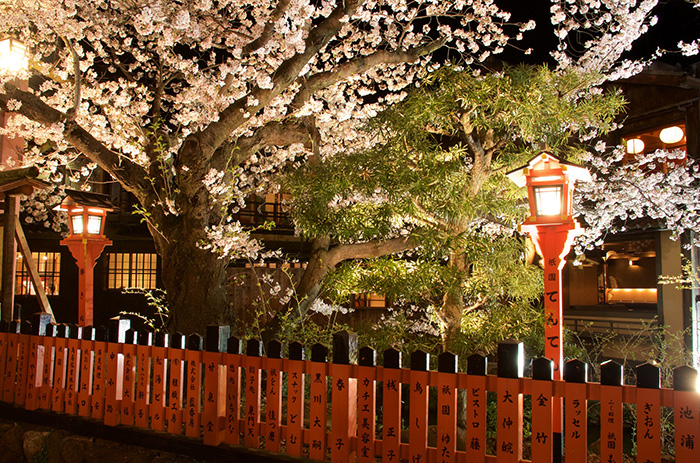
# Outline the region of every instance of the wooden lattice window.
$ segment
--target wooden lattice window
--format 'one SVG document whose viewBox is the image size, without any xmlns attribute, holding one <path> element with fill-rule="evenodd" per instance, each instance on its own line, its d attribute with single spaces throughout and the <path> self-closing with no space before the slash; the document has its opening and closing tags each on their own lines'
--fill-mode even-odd
<svg viewBox="0 0 700 463">
<path fill-rule="evenodd" d="M 157 276 L 157 255 L 154 253 L 108 253 L 107 274 L 107 289 L 114 289 L 137 288 L 144 289 L 155 289 Z"/>
<path fill-rule="evenodd" d="M 37 267 L 38 273 L 47 296 L 55 296 L 59 294 L 60 282 L 60 252 L 32 252 L 32 257 Z M 18 253 L 17 260 L 17 268 L 15 282 L 15 295 L 35 295 L 36 293 L 30 278 L 29 270 L 22 255 Z"/>
</svg>

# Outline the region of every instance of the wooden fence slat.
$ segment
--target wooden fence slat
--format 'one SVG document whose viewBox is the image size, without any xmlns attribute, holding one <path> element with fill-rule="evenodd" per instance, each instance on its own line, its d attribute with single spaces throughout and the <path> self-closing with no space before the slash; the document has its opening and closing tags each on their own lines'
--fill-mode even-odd
<svg viewBox="0 0 700 463">
<path fill-rule="evenodd" d="M 376 443 L 376 354 L 373 349 L 367 347 L 360 349 L 359 355 L 358 380 L 358 441 L 357 445 L 358 449 L 358 463 L 367 463 L 375 461 Z"/>
<path fill-rule="evenodd" d="M 429 364 L 429 355 L 422 351 L 416 351 L 411 354 L 411 361 L 409 377 L 409 398 L 410 402 L 409 419 L 409 461 L 427 461 L 428 414 L 429 378 L 428 368 Z"/>
<path fill-rule="evenodd" d="M 136 371 L 137 355 L 136 350 L 137 332 L 130 328 L 126 333 L 126 337 L 125 342 L 122 346 L 123 364 L 123 372 L 122 391 L 120 399 L 120 424 L 133 426 L 135 422 L 134 419 L 134 405 L 136 381 Z"/>
<path fill-rule="evenodd" d="M 260 433 L 261 387 L 261 376 L 262 370 L 261 345 L 259 340 L 252 339 L 247 342 L 247 347 L 244 366 L 246 372 L 245 381 L 245 411 L 244 442 L 246 447 L 253 448 L 260 448 Z"/>
<path fill-rule="evenodd" d="M 123 346 L 126 339 L 126 333 L 130 326 L 130 320 L 116 318 L 110 320 L 108 332 L 108 342 L 106 346 L 105 385 L 104 422 L 106 425 L 115 426 L 120 423 L 121 415 L 121 400 L 123 396 L 124 378 L 124 365 Z"/>
<path fill-rule="evenodd" d="M 19 322 L 11 322 L 10 327 L 10 331 L 7 335 L 7 348 L 6 367 L 3 385 L 3 402 L 13 403 L 15 398 L 15 386 L 17 365 L 19 344 Z"/>
<path fill-rule="evenodd" d="M 687 365 L 674 369 L 674 387 L 673 400 L 674 404 L 675 450 L 676 461 L 683 462 L 697 462 L 700 457 L 700 423 L 699 409 L 700 405 L 700 397 L 697 391 L 697 371 Z"/>
<path fill-rule="evenodd" d="M 39 408 L 40 400 L 40 391 L 43 375 L 44 348 L 40 341 L 43 336 L 32 334 L 29 338 L 29 353 L 28 351 L 26 398 L 25 408 L 28 410 L 35 410 Z"/>
<path fill-rule="evenodd" d="M 355 436 L 357 432 L 357 379 L 350 376 L 352 366 L 333 363 L 331 366 L 332 388 L 331 416 L 332 420 L 331 433 L 331 462 L 344 463 L 355 459 L 355 451 L 351 445 L 351 437 Z"/>
<path fill-rule="evenodd" d="M 4 392 L 4 383 L 7 379 L 7 372 L 8 348 L 9 322 L 0 319 L 0 372 L 6 375 L 2 377 L 5 379 L 0 381 L 0 399 L 4 400 L 3 396 Z"/>
<path fill-rule="evenodd" d="M 289 359 L 287 363 L 288 378 L 287 379 L 287 413 L 286 436 L 286 444 L 285 448 L 288 455 L 295 457 L 301 456 L 303 440 L 303 426 L 305 418 L 304 398 L 305 382 L 305 366 L 303 346 L 299 343 L 295 342 L 290 344 L 289 349 Z"/>
<path fill-rule="evenodd" d="M 188 337 L 188 348 L 185 352 L 186 370 L 186 404 L 184 408 L 185 434 L 188 437 L 200 438 L 201 412 L 202 384 L 202 356 L 203 340 L 201 336 L 197 334 L 193 334 Z"/>
<path fill-rule="evenodd" d="M 486 453 L 487 444 L 486 439 L 487 379 L 486 375 L 487 363 L 487 359 L 481 355 L 475 354 L 468 357 L 467 366 L 467 370 L 468 378 L 467 383 L 466 454 L 468 462 L 484 462 Z"/>
<path fill-rule="evenodd" d="M 307 372 L 309 376 L 310 390 L 309 398 L 310 402 L 309 411 L 309 458 L 317 460 L 326 460 L 327 444 L 327 366 L 326 362 L 328 351 L 327 347 L 320 344 L 316 344 L 312 347 L 311 362 L 307 364 Z"/>
<path fill-rule="evenodd" d="M 283 374 L 282 345 L 280 342 L 274 340 L 268 343 L 267 350 L 267 358 L 265 362 L 265 368 L 267 372 L 267 379 L 265 425 L 266 427 L 265 438 L 265 450 L 272 452 L 279 453 L 281 449 L 282 402 L 283 386 L 282 382 Z"/>
<path fill-rule="evenodd" d="M 437 392 L 437 431 L 436 450 L 437 456 L 436 460 L 440 463 L 453 463 L 457 461 L 456 449 L 457 435 L 457 356 L 449 352 L 445 352 L 439 356 L 438 361 Z"/>
<path fill-rule="evenodd" d="M 600 434 L 601 462 L 623 462 L 623 403 L 622 399 L 623 369 L 621 365 L 608 361 L 601 366 L 601 386 L 600 409 Z"/>
<path fill-rule="evenodd" d="M 553 418 L 553 387 L 552 383 L 553 373 L 553 362 L 549 359 L 542 357 L 533 361 L 533 376 L 531 400 L 532 406 L 532 427 L 531 450 L 533 462 L 552 463 L 553 459 L 553 432 L 552 428 Z"/>
<path fill-rule="evenodd" d="M 586 394 L 587 368 L 586 364 L 577 360 L 572 360 L 565 363 L 566 392 L 565 397 L 565 424 L 564 428 L 565 454 L 565 462 L 570 463 L 586 463 L 588 450 L 587 435 L 587 398 Z"/>
<path fill-rule="evenodd" d="M 240 445 L 241 423 L 240 407 L 241 391 L 241 371 L 242 357 L 240 354 L 240 340 L 234 336 L 228 339 L 227 353 L 224 357 L 224 362 L 226 366 L 226 425 L 225 442 L 230 445 Z"/>
<path fill-rule="evenodd" d="M 382 371 L 383 392 L 383 407 L 382 422 L 383 428 L 382 451 L 382 461 L 387 463 L 398 462 L 400 458 L 401 416 L 401 402 L 402 398 L 401 375 L 401 353 L 393 349 L 390 349 L 384 352 L 384 367 Z"/>
<path fill-rule="evenodd" d="M 498 344 L 498 380 L 496 400 L 497 404 L 497 424 L 496 428 L 497 440 L 496 454 L 499 462 L 509 463 L 518 463 L 522 458 L 523 396 L 520 387 L 520 379 L 523 375 L 522 365 L 524 364 L 524 348 L 522 343 L 509 341 Z"/>
<path fill-rule="evenodd" d="M 42 380 L 41 388 L 39 394 L 40 399 L 39 404 L 39 408 L 46 410 L 51 410 L 51 401 L 53 382 L 55 355 L 55 345 L 56 325 L 51 324 L 48 328 L 42 341 L 44 354 Z M 0 372 L 5 370 L 0 364 Z M 2 353 L 0 353 L 0 361 L 2 361 Z"/>
<path fill-rule="evenodd" d="M 224 441 L 224 418 L 226 407 L 226 369 L 223 363 L 223 354 L 226 350 L 231 327 L 225 326 L 209 325 L 206 332 L 206 348 L 203 354 L 204 374 L 204 402 L 202 420 L 204 427 L 204 444 L 216 446 Z"/>
<path fill-rule="evenodd" d="M 51 411 L 62 412 L 64 409 L 65 393 L 68 358 L 67 339 L 69 333 L 70 327 L 63 325 L 58 327 L 57 336 L 54 342 L 55 347 L 54 350 L 55 354 L 54 369 L 54 378 L 52 390 Z"/>
<path fill-rule="evenodd" d="M 171 347 L 167 350 L 169 362 L 169 383 L 167 411 L 167 431 L 172 434 L 183 434 L 183 403 L 184 397 L 183 392 L 185 384 L 185 337 L 179 333 L 175 333 L 171 340 Z"/>
<path fill-rule="evenodd" d="M 80 356 L 80 364 L 79 366 L 80 376 L 79 390 L 77 396 L 77 411 L 79 416 L 87 417 L 91 415 L 92 386 L 94 370 L 94 348 L 93 344 L 94 334 L 94 330 L 92 326 L 88 326 L 83 328 L 81 339 L 79 340 Z"/>
<path fill-rule="evenodd" d="M 152 402 L 150 406 L 151 412 L 151 429 L 158 431 L 165 431 L 165 426 L 166 416 L 168 368 L 167 349 L 169 342 L 169 334 L 157 331 L 154 338 L 154 346 L 152 347 L 153 367 L 153 391 Z"/>
<path fill-rule="evenodd" d="M 150 423 L 150 411 L 151 377 L 152 367 L 151 356 L 152 332 L 145 330 L 139 330 L 137 335 L 136 356 L 137 360 L 136 379 L 136 384 L 134 400 L 134 422 L 135 426 L 143 428 L 148 428 Z"/>
<path fill-rule="evenodd" d="M 661 397 L 659 368 L 650 364 L 645 364 L 637 367 L 637 425 L 636 429 L 637 439 L 637 453 L 644 456 L 646 463 L 661 463 L 660 419 Z"/>
<path fill-rule="evenodd" d="M 14 403 L 21 406 L 25 405 L 27 390 L 27 375 L 29 364 L 30 340 L 30 330 L 28 322 L 22 320 L 21 325 L 21 330 L 18 341 L 17 374 L 15 388 Z"/>
<path fill-rule="evenodd" d="M 224 441 L 223 419 L 225 411 L 226 372 L 222 364 L 222 354 L 219 352 L 212 352 L 206 351 L 202 353 L 204 368 L 204 403 L 202 419 L 204 426 L 204 444 L 216 446 Z"/>
<path fill-rule="evenodd" d="M 69 414 L 77 414 L 77 405 L 78 400 L 77 396 L 79 384 L 80 368 L 80 343 L 79 339 L 82 333 L 82 328 L 77 326 L 71 326 L 70 336 L 67 342 L 67 356 L 66 377 L 65 400 L 65 412 Z"/>
<path fill-rule="evenodd" d="M 95 332 L 95 339 L 93 344 L 94 358 L 94 368 L 91 403 L 92 405 L 92 417 L 100 420 L 104 419 L 105 413 L 106 370 L 107 364 L 107 331 L 102 327 L 98 327 Z"/>
</svg>

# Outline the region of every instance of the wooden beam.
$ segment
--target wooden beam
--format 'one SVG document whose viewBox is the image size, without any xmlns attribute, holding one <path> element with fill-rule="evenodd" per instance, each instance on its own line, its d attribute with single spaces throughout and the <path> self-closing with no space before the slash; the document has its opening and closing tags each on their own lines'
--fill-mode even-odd
<svg viewBox="0 0 700 463">
<path fill-rule="evenodd" d="M 52 319 L 51 322 L 56 324 L 56 321 L 39 275 L 37 266 L 33 259 L 31 251 L 29 247 L 24 233 L 22 228 L 21 223 L 17 222 L 15 229 L 16 236 L 19 247 L 24 259 L 25 264 L 29 270 L 30 278 L 35 290 L 40 306 L 42 312 L 50 314 Z"/>
<path fill-rule="evenodd" d="M 14 289 L 16 262 L 16 253 L 15 234 L 16 224 L 18 220 L 17 214 L 19 198 L 13 195 L 6 195 L 4 205 L 3 233 L 2 282 L 2 303 L 1 308 L 2 320 L 8 321 L 12 321 L 14 308 Z"/>
</svg>

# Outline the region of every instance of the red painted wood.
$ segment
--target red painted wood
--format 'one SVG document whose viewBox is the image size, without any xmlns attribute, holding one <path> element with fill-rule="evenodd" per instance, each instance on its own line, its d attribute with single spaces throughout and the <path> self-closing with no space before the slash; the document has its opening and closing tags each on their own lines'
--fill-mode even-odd
<svg viewBox="0 0 700 463">
<path fill-rule="evenodd" d="M 618 386 L 601 386 L 600 411 L 600 421 L 601 431 L 600 436 L 601 462 L 623 462 L 623 427 L 622 404 L 622 387 Z"/>
<path fill-rule="evenodd" d="M 287 384 L 287 415 L 286 438 L 286 454 L 297 457 L 301 455 L 303 441 L 304 407 L 304 394 L 305 372 L 306 362 L 299 360 L 287 360 L 288 373 Z"/>
<path fill-rule="evenodd" d="M 107 353 L 107 343 L 103 341 L 97 341 L 93 343 L 94 374 L 93 378 L 91 404 L 92 408 L 92 417 L 98 419 L 103 419 L 105 415 L 105 397 L 106 379 Z"/>
<path fill-rule="evenodd" d="M 55 338 L 55 343 L 54 354 L 55 358 L 53 375 L 54 377 L 51 396 L 51 410 L 58 412 L 64 411 L 65 399 L 66 378 L 67 372 L 68 359 L 67 338 Z"/>
<path fill-rule="evenodd" d="M 33 335 L 29 337 L 29 347 L 27 367 L 27 374 L 26 397 L 25 408 L 28 410 L 35 410 L 39 408 L 40 398 L 40 390 L 42 382 L 44 355 L 44 348 L 41 344 L 42 337 Z"/>
<path fill-rule="evenodd" d="M 645 463 L 661 463 L 660 429 L 660 416 L 661 390 L 655 389 L 637 388 L 637 449 L 638 455 L 643 455 L 645 459 Z"/>
<path fill-rule="evenodd" d="M 8 337 L 9 333 L 5 332 L 0 332 L 0 372 L 4 373 L 8 371 L 7 367 L 8 347 Z M 0 399 L 3 399 L 4 387 L 4 381 L 7 380 L 7 374 L 1 382 L 0 380 Z"/>
<path fill-rule="evenodd" d="M 520 392 L 519 379 L 502 378 L 498 378 L 497 395 L 497 420 L 496 424 L 497 444 L 496 453 L 499 463 L 518 463 L 522 458 L 522 431 L 523 409 L 523 397 Z"/>
<path fill-rule="evenodd" d="M 587 407 L 586 384 L 576 383 L 566 383 L 565 406 L 565 424 L 564 428 L 565 456 L 566 463 L 586 463 L 587 459 Z"/>
<path fill-rule="evenodd" d="M 223 424 L 226 402 L 225 398 L 226 388 L 226 370 L 222 360 L 222 354 L 217 352 L 203 352 L 204 376 L 204 403 L 202 419 L 204 426 L 204 444 L 217 446 L 224 441 L 224 428 Z"/>
<path fill-rule="evenodd" d="M 181 349 L 168 348 L 169 368 L 169 385 L 167 409 L 167 429 L 170 434 L 183 434 L 183 401 L 184 399 L 183 392 L 185 385 L 185 369 L 186 365 L 184 361 L 185 355 L 185 351 Z"/>
<path fill-rule="evenodd" d="M 428 414 L 428 400 L 429 392 L 428 385 L 429 373 L 426 371 L 410 371 L 409 378 L 410 409 L 409 414 L 409 461 L 423 462 L 427 461 Z"/>
<path fill-rule="evenodd" d="M 3 385 L 3 402 L 12 403 L 15 399 L 15 386 L 17 365 L 19 349 L 19 334 L 15 333 L 7 333 L 7 346 L 6 367 Z"/>
<path fill-rule="evenodd" d="M 120 404 L 120 424 L 133 426 L 135 422 L 134 419 L 134 408 L 136 389 L 135 391 L 136 381 L 136 364 L 137 360 L 136 345 L 126 343 L 122 345 L 123 365 L 123 373 L 122 390 Z"/>
<path fill-rule="evenodd" d="M 30 339 L 30 335 L 24 334 L 20 334 L 18 340 L 17 369 L 17 373 L 15 387 L 14 403 L 18 405 L 24 405 L 26 401 L 27 385 L 27 375 L 29 363 Z"/>
<path fill-rule="evenodd" d="M 552 433 L 553 413 L 553 402 L 552 400 L 553 390 L 551 381 L 532 380 L 532 462 L 551 463 L 553 460 Z"/>
<path fill-rule="evenodd" d="M 310 393 L 309 398 L 310 402 L 309 411 L 309 458 L 319 460 L 326 460 L 327 446 L 327 397 L 326 388 L 327 382 L 326 363 L 309 361 L 307 364 L 307 370 L 310 387 Z"/>
<path fill-rule="evenodd" d="M 85 417 L 91 416 L 92 385 L 94 369 L 94 363 L 93 341 L 83 339 L 79 341 L 80 351 L 80 363 L 79 368 L 80 372 L 79 379 L 79 389 L 77 399 L 78 415 Z"/>
<path fill-rule="evenodd" d="M 469 376 L 467 382 L 467 416 L 466 447 L 467 461 L 471 463 L 482 463 L 486 461 L 486 417 L 487 401 L 486 376 Z"/>
<path fill-rule="evenodd" d="M 698 393 L 694 391 L 674 391 L 674 407 L 675 441 L 676 461 L 681 462 L 697 462 L 700 458 L 700 397 Z"/>
<path fill-rule="evenodd" d="M 449 373 L 438 373 L 437 392 L 437 439 L 436 443 L 437 459 L 438 463 L 453 463 L 457 461 L 456 451 L 457 435 L 457 375 Z"/>
<path fill-rule="evenodd" d="M 391 463 L 398 462 L 400 457 L 400 447 L 401 425 L 400 415 L 401 411 L 401 370 L 397 369 L 383 368 L 383 416 L 382 462 Z"/>
<path fill-rule="evenodd" d="M 246 370 L 245 383 L 245 409 L 244 414 L 245 418 L 244 435 L 244 442 L 246 447 L 253 448 L 260 448 L 260 429 L 259 425 L 260 421 L 261 379 L 262 357 L 252 356 L 244 356 L 244 366 Z"/>
<path fill-rule="evenodd" d="M 282 407 L 282 396 L 283 392 L 282 385 L 283 359 L 266 358 L 265 363 L 267 374 L 266 402 L 265 423 L 266 430 L 265 437 L 265 449 L 271 452 L 279 453 L 281 448 L 281 429 Z"/>
<path fill-rule="evenodd" d="M 356 452 L 351 443 L 351 439 L 357 435 L 357 379 L 351 377 L 352 365 L 330 364 L 330 371 L 332 382 L 331 418 L 332 420 L 330 445 L 331 449 L 331 462 L 343 463 L 356 460 Z"/>
<path fill-rule="evenodd" d="M 225 440 L 228 445 L 240 445 L 241 423 L 240 407 L 241 391 L 241 368 L 242 356 L 239 354 L 227 354 L 224 354 L 224 360 L 226 367 L 226 427 Z"/>
<path fill-rule="evenodd" d="M 185 436 L 200 438 L 202 386 L 202 351 L 185 350 L 185 359 L 187 363 L 186 376 L 186 404 L 184 408 Z"/>
<path fill-rule="evenodd" d="M 151 423 L 150 428 L 157 431 L 165 431 L 165 423 L 167 396 L 167 349 L 163 347 L 152 346 L 153 368 L 153 391 L 152 402 L 150 406 Z"/>
<path fill-rule="evenodd" d="M 152 366 L 151 363 L 151 346 L 145 345 L 136 345 L 136 352 L 137 363 L 136 372 L 136 383 L 134 403 L 134 424 L 139 427 L 144 428 L 149 428 L 150 409 L 151 377 Z"/>
<path fill-rule="evenodd" d="M 106 343 L 105 388 L 104 413 L 104 422 L 106 425 L 115 426 L 120 423 L 120 417 L 121 401 L 123 389 L 123 370 L 124 360 L 121 352 L 122 344 L 110 342 Z"/>
<path fill-rule="evenodd" d="M 51 410 L 51 401 L 53 381 L 55 357 L 55 338 L 51 336 L 45 336 L 42 340 L 44 357 L 43 364 L 42 382 L 39 394 L 40 401 L 39 408 L 46 410 Z M 2 354 L 0 351 L 0 362 L 5 361 Z M 4 367 L 0 364 L 0 371 L 4 371 Z"/>
<path fill-rule="evenodd" d="M 359 366 L 358 371 L 358 441 L 357 445 L 358 449 L 357 456 L 359 463 L 375 462 L 376 423 L 376 373 L 377 369 L 373 367 Z"/>
<path fill-rule="evenodd" d="M 65 399 L 65 412 L 69 414 L 77 414 L 77 403 L 78 399 L 77 395 L 79 384 L 78 384 L 80 372 L 79 368 L 80 358 L 79 340 L 70 338 L 67 342 L 67 357 L 66 376 Z"/>
</svg>

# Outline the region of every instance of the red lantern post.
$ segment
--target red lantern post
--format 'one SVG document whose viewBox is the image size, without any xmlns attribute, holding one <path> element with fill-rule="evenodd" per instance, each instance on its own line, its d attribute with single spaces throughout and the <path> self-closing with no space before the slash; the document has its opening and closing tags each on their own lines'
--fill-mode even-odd
<svg viewBox="0 0 700 463">
<path fill-rule="evenodd" d="M 83 326 L 93 325 L 93 298 L 94 288 L 93 269 L 96 261 L 106 246 L 111 245 L 112 241 L 104 237 L 104 225 L 107 212 L 112 211 L 113 207 L 106 196 L 97 194 L 74 191 L 67 191 L 67 197 L 57 209 L 65 211 L 69 214 L 70 235 L 59 243 L 68 247 L 72 255 L 76 260 L 79 270 L 79 312 L 78 325 Z"/>
<path fill-rule="evenodd" d="M 561 379 L 561 370 L 564 361 L 563 352 L 563 325 L 562 272 L 565 262 L 565 256 L 569 253 L 574 238 L 584 231 L 572 217 L 572 206 L 575 180 L 592 181 L 589 172 L 583 167 L 568 163 L 547 152 L 543 152 L 530 160 L 526 165 L 506 174 L 519 187 L 527 186 L 530 211 L 531 215 L 520 228 L 529 234 L 543 260 L 544 270 L 545 356 L 554 362 L 554 379 Z M 560 400 L 553 403 L 553 418 L 555 438 L 553 449 L 560 449 L 554 453 L 555 459 L 561 459 L 562 404 Z"/>
</svg>

